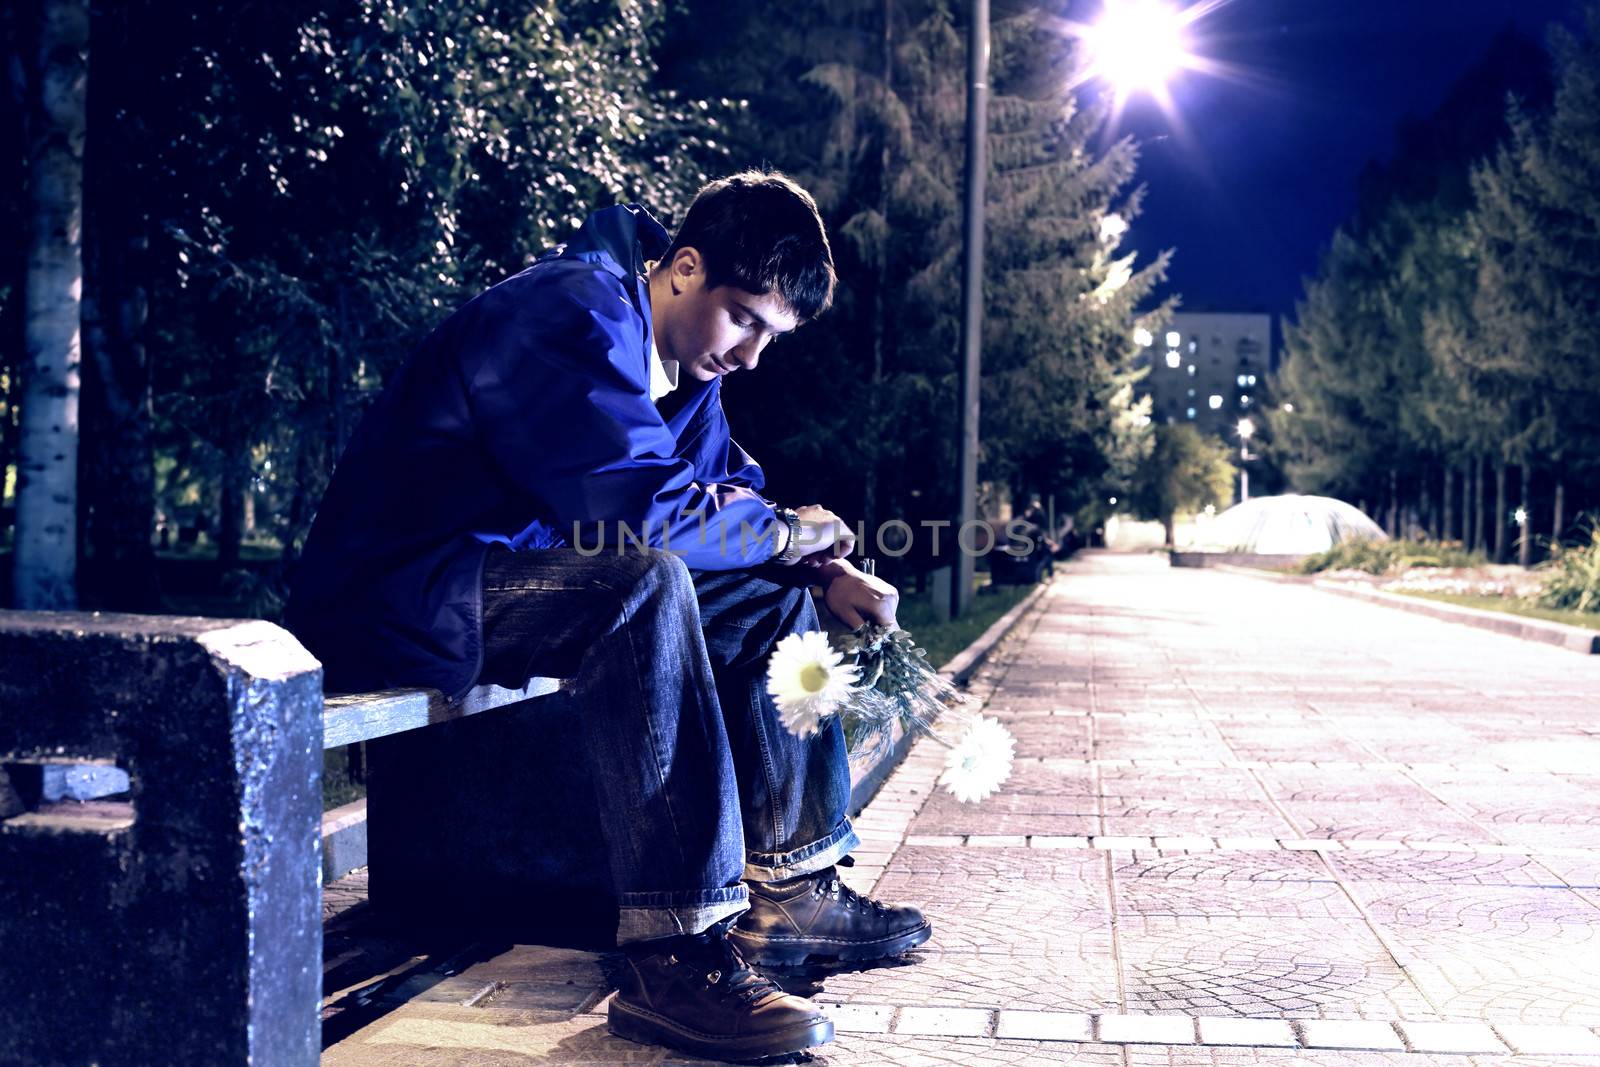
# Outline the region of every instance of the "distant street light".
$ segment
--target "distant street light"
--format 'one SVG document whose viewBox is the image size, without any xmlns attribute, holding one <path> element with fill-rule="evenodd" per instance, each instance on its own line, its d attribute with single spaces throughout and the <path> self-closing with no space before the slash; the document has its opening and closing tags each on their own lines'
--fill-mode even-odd
<svg viewBox="0 0 1600 1067">
<path fill-rule="evenodd" d="M 1248 453 L 1248 442 L 1255 430 L 1252 420 L 1244 418 L 1239 420 L 1236 429 L 1241 441 L 1240 451 L 1241 469 L 1241 504 L 1249 500 L 1248 473 L 1245 463 L 1255 457 Z"/>
</svg>

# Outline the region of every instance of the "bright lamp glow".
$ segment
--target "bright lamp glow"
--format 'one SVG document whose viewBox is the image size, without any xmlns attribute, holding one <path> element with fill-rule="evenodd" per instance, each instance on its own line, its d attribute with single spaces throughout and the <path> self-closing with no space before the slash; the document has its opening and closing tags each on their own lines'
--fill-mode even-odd
<svg viewBox="0 0 1600 1067">
<path fill-rule="evenodd" d="M 1253 434 L 1255 428 L 1252 420 L 1247 418 L 1239 420 L 1237 427 L 1237 431 L 1240 437 L 1246 439 L 1250 438 Z"/>
<path fill-rule="evenodd" d="M 1184 135 L 1168 82 L 1181 71 L 1195 71 L 1211 75 L 1232 76 L 1228 66 L 1191 49 L 1204 45 L 1205 34 L 1197 23 L 1232 0 L 1100 0 L 1098 14 L 1088 23 L 1062 19 L 1056 24 L 1062 33 L 1080 42 L 1082 61 L 1069 88 L 1095 80 L 1106 86 L 1112 101 L 1112 125 L 1133 96 L 1142 94 L 1151 98 Z"/>
<path fill-rule="evenodd" d="M 1095 73 L 1124 95 L 1139 91 L 1155 91 L 1186 62 L 1182 28 L 1183 22 L 1178 13 L 1158 0 L 1106 0 L 1102 14 L 1085 35 Z"/>
</svg>

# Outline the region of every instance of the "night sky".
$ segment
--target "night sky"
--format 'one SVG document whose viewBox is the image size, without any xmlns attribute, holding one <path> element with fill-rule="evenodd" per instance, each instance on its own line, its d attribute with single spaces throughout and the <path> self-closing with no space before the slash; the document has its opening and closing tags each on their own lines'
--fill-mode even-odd
<svg viewBox="0 0 1600 1067">
<path fill-rule="evenodd" d="M 1368 160 L 1389 158 L 1400 118 L 1432 112 L 1455 80 L 1480 57 L 1496 32 L 1511 23 L 1541 42 L 1553 19 L 1576 26 L 1576 0 L 1233 0 L 1196 24 L 1191 50 L 1223 61 L 1243 76 L 1233 81 L 1185 71 L 1171 85 L 1179 122 L 1174 125 L 1148 98 L 1132 101 L 1118 126 L 1143 146 L 1139 179 L 1149 187 L 1145 207 L 1130 236 L 1142 259 L 1168 246 L 1177 249 L 1167 291 L 1180 293 L 1186 310 L 1261 310 L 1288 315 L 1301 292 L 1301 278 L 1315 269 L 1318 254 L 1355 205 L 1357 176 Z M 1083 12 L 1098 10 L 1098 0 L 1083 0 Z"/>
</svg>

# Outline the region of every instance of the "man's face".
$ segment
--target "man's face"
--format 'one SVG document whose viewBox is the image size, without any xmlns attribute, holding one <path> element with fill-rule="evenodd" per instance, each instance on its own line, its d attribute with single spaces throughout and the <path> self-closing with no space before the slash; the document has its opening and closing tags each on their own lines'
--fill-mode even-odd
<svg viewBox="0 0 1600 1067">
<path fill-rule="evenodd" d="M 652 322 L 656 343 L 664 360 L 677 360 L 681 370 L 704 382 L 739 369 L 754 369 L 764 348 L 776 337 L 792 331 L 798 324 L 798 318 L 777 293 L 754 294 L 730 285 L 707 288 L 703 257 L 692 247 L 677 250 L 662 282 L 651 286 Z"/>
</svg>

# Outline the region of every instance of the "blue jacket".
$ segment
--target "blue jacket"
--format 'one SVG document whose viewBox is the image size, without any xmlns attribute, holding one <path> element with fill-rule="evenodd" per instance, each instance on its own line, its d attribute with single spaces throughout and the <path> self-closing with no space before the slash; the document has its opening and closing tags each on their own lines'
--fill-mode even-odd
<svg viewBox="0 0 1600 1067">
<path fill-rule="evenodd" d="M 732 441 L 720 400 L 720 379 L 705 383 L 684 375 L 679 388 L 691 390 L 683 407 L 664 421 L 648 394 L 651 328 L 644 262 L 665 252 L 669 235 L 642 208 L 617 206 L 592 214 L 573 240 L 468 302 L 432 331 L 388 383 L 339 462 L 293 577 L 286 623 L 324 665 L 330 691 L 425 685 L 456 697 L 473 686 L 482 664 L 481 571 L 490 544 L 531 551 L 569 544 L 577 530 L 581 549 L 593 550 L 603 530 L 612 546 L 621 521 L 653 547 L 668 547 L 696 569 L 734 569 L 762 563 L 774 554 L 779 517 L 758 491 L 765 482 L 758 464 Z"/>
</svg>

